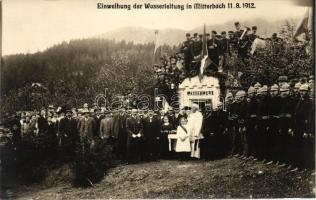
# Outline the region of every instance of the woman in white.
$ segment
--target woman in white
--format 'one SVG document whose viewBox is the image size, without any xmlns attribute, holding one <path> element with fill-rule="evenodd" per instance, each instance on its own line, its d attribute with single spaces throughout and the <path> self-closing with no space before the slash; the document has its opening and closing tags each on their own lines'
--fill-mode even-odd
<svg viewBox="0 0 316 200">
<path fill-rule="evenodd" d="M 180 119 L 180 124 L 177 129 L 177 141 L 175 151 L 180 153 L 180 159 L 183 160 L 188 158 L 191 151 L 190 140 L 190 135 L 187 129 L 187 121 L 184 117 Z"/>
</svg>

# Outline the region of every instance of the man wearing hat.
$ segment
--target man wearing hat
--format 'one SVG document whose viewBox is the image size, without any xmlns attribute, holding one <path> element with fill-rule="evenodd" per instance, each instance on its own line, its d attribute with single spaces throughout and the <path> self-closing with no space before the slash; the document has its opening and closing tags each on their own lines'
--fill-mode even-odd
<svg viewBox="0 0 316 200">
<path fill-rule="evenodd" d="M 193 59 L 193 60 L 198 56 L 199 56 L 202 50 L 202 42 L 198 36 L 197 32 L 196 34 L 195 32 L 194 35 L 191 48 L 191 55 Z"/>
<path fill-rule="evenodd" d="M 249 34 L 249 39 L 251 42 L 252 43 L 257 37 L 258 39 L 257 30 L 257 26 L 252 26 L 251 28 L 252 32 L 253 33 Z"/>
<path fill-rule="evenodd" d="M 39 135 L 40 134 L 44 134 L 46 132 L 47 128 L 46 110 L 44 109 L 42 109 L 39 116 L 37 120 L 37 126 Z"/>
<path fill-rule="evenodd" d="M 279 167 L 283 167 L 290 162 L 290 156 L 292 152 L 291 146 L 290 143 L 292 142 L 293 132 L 293 126 L 294 120 L 293 115 L 295 106 L 293 101 L 293 97 L 292 99 L 289 94 L 290 87 L 287 83 L 283 83 L 280 89 L 280 96 L 281 98 L 280 107 L 279 130 L 279 134 L 277 143 L 279 148 L 277 150 L 278 154 L 277 156 L 278 160 L 282 163 Z"/>
<path fill-rule="evenodd" d="M 121 108 L 119 112 L 115 118 L 114 119 L 118 121 L 114 123 L 118 123 L 119 130 L 118 131 L 118 145 L 117 152 L 118 158 L 125 162 L 126 158 L 126 153 L 127 137 L 126 126 L 126 122 L 127 116 L 125 108 Z"/>
<path fill-rule="evenodd" d="M 222 66 L 220 67 L 226 71 L 227 69 L 228 71 L 227 66 L 227 62 L 229 50 L 229 40 L 227 38 L 226 31 L 222 31 L 221 34 L 221 39 L 219 41 L 219 65 Z"/>
<path fill-rule="evenodd" d="M 270 162 L 266 163 L 268 164 L 272 164 L 274 160 L 276 163 L 277 161 L 276 154 L 276 150 L 278 146 L 277 142 L 278 140 L 278 127 L 280 110 L 280 106 L 281 100 L 279 96 L 279 89 L 278 85 L 275 84 L 271 86 L 270 91 L 270 95 L 268 107 L 269 118 L 268 123 L 269 128 L 267 138 L 267 158 Z"/>
<path fill-rule="evenodd" d="M 160 141 L 160 137 L 161 121 L 159 117 L 154 115 L 154 111 L 153 110 L 149 110 L 148 112 L 148 116 L 143 119 L 142 121 L 143 131 L 145 146 L 144 151 L 146 160 L 155 161 L 158 159 L 158 154 L 160 149 L 159 147 Z"/>
<path fill-rule="evenodd" d="M 307 156 L 309 153 L 308 149 L 310 137 L 309 139 L 308 123 L 309 117 L 309 112 L 311 112 L 311 102 L 310 102 L 308 94 L 309 88 L 308 84 L 302 84 L 300 88 L 299 89 L 300 94 L 300 98 L 296 105 L 294 116 L 295 116 L 295 123 L 294 140 L 294 144 L 293 148 L 295 149 L 294 154 L 294 161 L 295 165 L 301 168 L 305 168 L 307 167 L 308 159 L 311 159 Z"/>
<path fill-rule="evenodd" d="M 282 87 L 282 85 L 285 84 L 289 84 L 287 83 L 288 79 L 287 76 L 279 76 L 278 79 L 278 85 L 281 89 Z"/>
<path fill-rule="evenodd" d="M 100 136 L 101 139 L 107 141 L 105 142 L 110 142 L 110 140 L 108 140 L 112 137 L 113 131 L 113 118 L 110 113 L 109 111 L 105 111 L 105 117 L 101 120 L 99 128 Z"/>
<path fill-rule="evenodd" d="M 258 126 L 258 137 L 256 138 L 258 151 L 257 152 L 257 158 L 262 161 L 265 162 L 267 157 L 267 136 L 269 128 L 269 124 L 268 122 L 269 118 L 268 107 L 268 103 L 269 99 L 268 94 L 268 89 L 266 85 L 262 86 L 257 92 L 258 104 L 257 112 Z"/>
<path fill-rule="evenodd" d="M 246 114 L 247 112 L 246 121 L 246 140 L 248 144 L 248 149 L 246 149 L 246 153 L 245 151 L 246 156 L 251 156 L 248 158 L 254 159 L 254 157 L 256 154 L 255 149 L 256 151 L 255 138 L 256 140 L 258 134 L 257 133 L 258 130 L 256 129 L 257 123 L 257 108 L 258 104 L 256 96 L 256 91 L 254 87 L 250 86 L 248 90 L 248 97 L 249 101 L 247 105 L 247 109 Z"/>
<path fill-rule="evenodd" d="M 236 93 L 237 111 L 237 120 L 238 126 L 237 124 L 238 129 L 236 129 L 233 139 L 233 152 L 235 151 L 237 154 L 242 155 L 242 158 L 246 158 L 248 155 L 248 142 L 246 136 L 246 127 L 245 123 L 247 111 L 247 107 L 246 92 L 242 90 L 241 90 Z"/>
<path fill-rule="evenodd" d="M 192 42 L 190 33 L 186 33 L 186 42 L 185 40 L 182 44 L 182 46 L 180 50 L 182 54 L 183 52 L 184 58 L 184 66 L 187 71 L 188 69 L 189 71 L 190 67 L 192 60 L 192 56 L 191 51 L 192 43 L 194 42 Z"/>
<path fill-rule="evenodd" d="M 94 144 L 96 125 L 96 123 L 93 117 L 91 117 L 91 114 L 89 110 L 87 109 L 86 108 L 83 112 L 84 114 L 83 118 L 79 121 L 78 128 L 79 126 L 79 132 L 81 144 L 84 149 L 91 148 Z"/>
<path fill-rule="evenodd" d="M 232 137 L 234 129 L 234 120 L 235 120 L 232 115 L 232 113 L 235 109 L 236 106 L 235 105 L 233 95 L 231 92 L 227 92 L 226 96 L 225 97 L 225 106 L 224 111 L 225 109 L 226 113 L 227 118 L 226 118 L 224 134 L 227 135 L 228 135 L 229 141 L 229 145 L 227 148 L 229 149 L 229 153 L 231 154 L 232 144 Z"/>
<path fill-rule="evenodd" d="M 258 90 L 262 87 L 260 83 L 258 82 L 254 84 L 254 90 L 255 94 L 256 94 Z"/>
<path fill-rule="evenodd" d="M 142 147 L 143 128 L 141 120 L 137 113 L 137 109 L 132 109 L 131 112 L 131 116 L 127 118 L 126 122 L 127 140 L 127 163 L 131 163 L 135 162 L 140 161 L 141 157 L 141 153 L 140 151 Z"/>
<path fill-rule="evenodd" d="M 234 25 L 235 25 L 235 29 L 236 29 L 234 33 L 234 37 L 237 43 L 236 42 L 236 46 L 243 32 L 243 29 L 242 31 L 241 26 L 239 22 L 235 22 Z"/>
<path fill-rule="evenodd" d="M 61 146 L 61 151 L 62 155 L 61 156 L 67 160 L 74 158 L 75 152 L 76 143 L 77 143 L 79 138 L 78 136 L 77 125 L 76 120 L 72 118 L 72 111 L 70 110 L 66 110 L 66 116 L 60 120 L 59 125 L 59 138 Z"/>
<path fill-rule="evenodd" d="M 220 45 L 218 39 L 216 37 L 217 32 L 216 31 L 212 31 L 211 34 L 211 40 L 210 38 L 207 42 L 208 54 L 208 56 L 212 62 L 211 63 L 211 69 L 215 69 L 213 70 L 217 71 L 219 63 L 219 49 Z"/>
</svg>

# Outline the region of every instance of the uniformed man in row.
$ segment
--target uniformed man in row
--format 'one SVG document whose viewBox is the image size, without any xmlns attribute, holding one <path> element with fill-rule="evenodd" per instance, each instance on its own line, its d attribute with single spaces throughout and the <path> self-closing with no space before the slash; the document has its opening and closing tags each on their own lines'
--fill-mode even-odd
<svg viewBox="0 0 316 200">
<path fill-rule="evenodd" d="M 191 51 L 191 49 L 193 41 L 192 42 L 190 33 L 187 33 L 186 36 L 186 41 L 184 41 L 180 50 L 183 53 L 184 57 L 184 66 L 186 71 L 190 71 L 190 69 L 191 63 L 193 59 Z"/>
</svg>

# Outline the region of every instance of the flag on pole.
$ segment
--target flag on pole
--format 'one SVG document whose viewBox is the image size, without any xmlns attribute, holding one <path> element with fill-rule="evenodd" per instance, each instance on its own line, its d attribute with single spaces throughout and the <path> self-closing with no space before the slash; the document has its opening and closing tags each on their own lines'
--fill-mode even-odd
<svg viewBox="0 0 316 200">
<path fill-rule="evenodd" d="M 165 111 L 165 114 L 168 110 L 170 106 L 165 97 L 162 97 L 163 101 L 162 104 L 164 113 Z"/>
<path fill-rule="evenodd" d="M 155 43 L 154 54 L 155 56 L 156 51 L 161 44 L 160 45 L 160 41 L 158 37 L 159 31 L 157 30 L 155 30 L 154 34 L 155 32 Z"/>
<path fill-rule="evenodd" d="M 266 44 L 266 41 L 262 39 L 258 38 L 256 38 L 253 42 L 251 46 L 251 51 L 249 52 L 253 55 L 256 50 L 262 48 L 260 49 L 265 48 Z"/>
<path fill-rule="evenodd" d="M 298 24 L 296 28 L 295 32 L 293 36 L 295 38 L 304 33 L 305 33 L 306 39 L 307 40 L 309 40 L 309 34 L 312 29 L 313 18 L 313 14 L 312 7 L 309 7 L 306 12 L 302 19 L 301 20 Z"/>
<path fill-rule="evenodd" d="M 210 65 L 212 61 L 209 59 L 208 54 L 207 43 L 206 36 L 205 23 L 204 26 L 202 42 L 202 50 L 200 58 L 201 58 L 201 63 L 200 68 L 199 79 L 201 80 L 203 78 L 205 69 L 206 69 L 206 67 Z"/>
</svg>

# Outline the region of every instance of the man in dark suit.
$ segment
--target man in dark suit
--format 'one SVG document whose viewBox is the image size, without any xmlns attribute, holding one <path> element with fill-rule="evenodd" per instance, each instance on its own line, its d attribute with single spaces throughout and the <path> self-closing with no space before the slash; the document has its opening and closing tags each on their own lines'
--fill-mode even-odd
<svg viewBox="0 0 316 200">
<path fill-rule="evenodd" d="M 90 148 L 93 146 L 94 142 L 95 133 L 96 127 L 96 123 L 93 117 L 91 117 L 89 110 L 85 110 L 87 111 L 84 111 L 84 117 L 79 121 L 78 128 L 79 126 L 80 139 L 82 147 L 86 148 Z"/>
<path fill-rule="evenodd" d="M 192 56 L 191 52 L 192 42 L 190 33 L 187 33 L 186 36 L 186 41 L 184 41 L 181 48 L 181 52 L 183 53 L 184 57 L 184 66 L 186 71 L 190 71 L 192 59 L 193 59 Z"/>
<path fill-rule="evenodd" d="M 227 61 L 229 49 L 229 40 L 227 39 L 226 32 L 224 31 L 222 32 L 221 33 L 221 38 L 219 42 L 220 46 L 219 51 L 219 58 L 220 62 L 219 62 L 222 69 L 224 70 L 228 70 L 227 65 Z"/>
<path fill-rule="evenodd" d="M 146 154 L 147 159 L 151 160 L 156 161 L 158 157 L 160 136 L 161 123 L 160 119 L 156 116 L 154 116 L 154 112 L 151 110 L 149 110 L 148 115 L 148 117 L 144 118 L 143 121 L 143 131 L 145 143 L 145 148 Z"/>
<path fill-rule="evenodd" d="M 192 65 L 191 70 L 192 70 L 196 72 L 197 72 L 198 68 L 198 62 L 200 58 L 200 56 L 202 49 L 202 42 L 200 38 L 197 33 L 194 33 L 194 35 L 191 48 L 192 61 Z M 191 71 L 190 71 L 190 73 L 195 73 Z"/>
<path fill-rule="evenodd" d="M 219 46 L 219 41 L 216 37 L 217 32 L 216 31 L 212 31 L 211 37 L 212 38 L 207 41 L 208 56 L 211 60 L 212 61 L 209 67 L 211 67 L 209 68 L 215 71 L 218 71 L 219 61 L 219 50 L 220 44 Z"/>
<path fill-rule="evenodd" d="M 75 152 L 76 142 L 78 142 L 79 136 L 78 138 L 78 134 L 76 120 L 72 118 L 72 112 L 71 110 L 67 110 L 66 113 L 66 117 L 62 118 L 59 123 L 59 137 L 60 139 L 62 156 L 66 158 L 66 159 L 73 158 Z"/>
<path fill-rule="evenodd" d="M 140 153 L 142 143 L 143 131 L 143 129 L 140 117 L 137 115 L 137 111 L 136 109 L 132 109 L 131 116 L 126 120 L 127 140 L 127 162 L 129 163 L 139 161 L 141 158 L 141 151 Z"/>
<path fill-rule="evenodd" d="M 47 125 L 46 112 L 44 108 L 43 111 L 42 109 L 39 117 L 37 120 L 39 134 L 42 134 L 46 132 L 47 128 Z"/>
<path fill-rule="evenodd" d="M 126 160 L 126 152 L 127 138 L 126 125 L 127 115 L 124 108 L 122 108 L 114 119 L 115 122 L 113 123 L 118 123 L 118 145 L 117 152 L 118 158 L 122 160 Z"/>
</svg>

